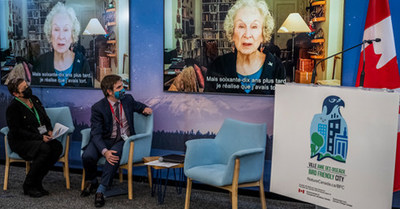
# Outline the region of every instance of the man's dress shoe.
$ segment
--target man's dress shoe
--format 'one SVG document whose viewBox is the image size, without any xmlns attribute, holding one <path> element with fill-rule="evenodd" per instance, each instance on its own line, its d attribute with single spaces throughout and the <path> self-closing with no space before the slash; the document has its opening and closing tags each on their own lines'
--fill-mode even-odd
<svg viewBox="0 0 400 209">
<path fill-rule="evenodd" d="M 94 193 L 97 190 L 98 184 L 99 183 L 93 184 L 89 181 L 87 181 L 86 183 L 85 181 L 85 186 L 83 191 L 82 191 L 80 195 L 81 197 L 85 197 L 89 196 L 89 195 Z"/>
<path fill-rule="evenodd" d="M 103 193 L 98 192 L 98 193 L 95 194 L 95 207 L 100 207 L 104 206 L 105 202 Z"/>
</svg>

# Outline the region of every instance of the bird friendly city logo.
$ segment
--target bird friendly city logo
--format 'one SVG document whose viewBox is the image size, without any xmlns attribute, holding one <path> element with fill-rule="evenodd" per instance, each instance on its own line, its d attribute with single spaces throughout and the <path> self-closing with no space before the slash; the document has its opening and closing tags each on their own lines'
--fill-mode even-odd
<svg viewBox="0 0 400 209">
<path fill-rule="evenodd" d="M 322 112 L 315 114 L 311 123 L 310 132 L 311 142 L 310 146 L 311 150 L 311 158 L 317 157 L 317 160 L 320 161 L 326 158 L 330 158 L 339 162 L 345 163 L 348 149 L 348 130 L 347 125 L 345 120 L 342 116 L 340 110 L 341 107 L 345 108 L 345 103 L 341 98 L 337 96 L 332 95 L 325 98 L 322 105 Z"/>
</svg>

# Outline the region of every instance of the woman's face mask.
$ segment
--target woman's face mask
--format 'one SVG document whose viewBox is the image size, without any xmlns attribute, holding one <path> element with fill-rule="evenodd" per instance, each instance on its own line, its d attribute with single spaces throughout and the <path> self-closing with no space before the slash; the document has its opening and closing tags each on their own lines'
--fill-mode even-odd
<svg viewBox="0 0 400 209">
<path fill-rule="evenodd" d="M 32 91 L 31 87 L 28 86 L 25 90 L 21 92 L 23 94 L 23 98 L 24 98 L 28 99 L 32 97 Z"/>
</svg>

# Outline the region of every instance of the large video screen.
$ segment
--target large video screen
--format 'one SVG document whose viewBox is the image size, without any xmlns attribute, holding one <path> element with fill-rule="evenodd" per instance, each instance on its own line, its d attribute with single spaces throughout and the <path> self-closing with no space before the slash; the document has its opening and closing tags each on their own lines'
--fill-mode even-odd
<svg viewBox="0 0 400 209">
<path fill-rule="evenodd" d="M 0 10 L 1 84 L 6 85 L 13 79 L 20 77 L 24 78 L 33 86 L 75 88 L 100 88 L 100 83 L 103 77 L 108 74 L 117 74 L 122 77 L 125 85 L 129 88 L 129 0 L 114 1 L 106 0 L 60 0 L 0 0 Z"/>
<path fill-rule="evenodd" d="M 304 82 L 303 72 L 312 71 L 313 63 L 326 56 L 328 52 L 340 51 L 342 47 L 342 33 L 341 29 L 335 29 L 339 38 L 329 45 L 322 41 L 314 42 L 323 38 L 337 36 L 329 32 L 327 7 L 333 10 L 336 15 L 333 19 L 337 24 L 342 29 L 339 19 L 343 19 L 343 0 L 337 6 L 335 2 L 327 5 L 329 1 L 311 0 L 293 1 L 269 0 L 164 0 L 164 52 L 163 83 L 164 91 L 175 92 L 222 93 L 245 95 L 274 95 L 275 84 L 282 84 L 286 82 Z M 310 28 L 310 32 L 291 34 L 279 29 L 291 13 L 299 13 L 304 22 L 305 28 Z M 325 63 L 323 69 L 319 68 L 318 79 L 325 79 L 326 70 Z M 340 63 L 333 67 L 338 68 L 335 76 L 340 78 Z M 307 82 L 311 81 L 311 74 L 307 74 Z M 295 45 L 292 47 L 293 36 Z"/>
</svg>

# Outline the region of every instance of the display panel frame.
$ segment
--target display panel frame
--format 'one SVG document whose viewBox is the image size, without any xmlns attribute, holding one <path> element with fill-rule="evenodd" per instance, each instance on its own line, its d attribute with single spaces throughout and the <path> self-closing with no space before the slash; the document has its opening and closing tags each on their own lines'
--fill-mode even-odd
<svg viewBox="0 0 400 209">
<path fill-rule="evenodd" d="M 224 24 L 223 20 L 230 8 L 237 1 L 231 0 L 204 0 L 200 1 L 184 0 L 164 0 L 164 45 L 163 88 L 164 92 L 172 92 L 226 94 L 236 95 L 269 96 L 273 95 L 274 85 L 269 86 L 271 91 L 245 92 L 243 85 L 239 83 L 238 91 L 231 90 L 227 91 L 221 91 L 207 90 L 207 80 L 213 80 L 212 77 L 207 77 L 210 65 L 216 58 L 233 51 L 232 42 L 225 37 Z M 287 82 L 294 82 L 296 72 L 291 69 L 299 70 L 299 58 L 311 59 L 315 53 L 319 53 L 313 64 L 331 54 L 341 51 L 343 47 L 343 18 L 337 18 L 334 13 L 338 12 L 344 14 L 344 0 L 339 3 L 334 3 L 326 1 L 289 1 L 272 0 L 267 2 L 275 24 L 272 34 L 273 39 L 269 42 L 262 44 L 259 49 L 266 49 L 280 59 L 284 67 Z M 291 58 L 292 54 L 291 45 L 292 34 L 279 33 L 278 30 L 288 15 L 293 12 L 298 12 L 309 26 L 312 19 L 315 27 L 314 34 L 302 33 L 295 34 L 294 62 Z M 330 80 L 341 80 L 342 61 L 332 59 L 318 65 L 317 70 L 318 80 Z M 317 36 L 325 36 L 325 43 L 313 42 L 314 37 L 319 28 L 323 28 L 323 32 Z M 331 30 L 330 22 L 334 22 L 339 29 Z M 258 81 L 262 83 L 268 83 L 268 78 L 266 81 L 262 76 Z M 324 20 L 332 19 L 332 21 L 325 21 L 317 22 L 321 19 L 319 15 L 323 15 Z M 310 83 L 312 67 L 308 67 L 310 78 L 307 83 Z M 274 49 L 279 49 L 279 54 L 275 54 Z M 215 41 L 215 45 L 208 43 Z M 303 78 L 302 75 L 296 77 Z M 301 78 L 299 82 L 304 82 Z M 209 21 L 215 19 L 215 22 Z M 194 69 L 185 69 L 190 67 Z M 183 75 L 179 76 L 184 71 Z"/>
<path fill-rule="evenodd" d="M 0 16 L 0 21 L 5 24 L 0 29 L 1 57 L 1 84 L 6 85 L 13 77 L 24 77 L 33 87 L 79 88 L 99 89 L 101 80 L 106 74 L 117 74 L 121 76 L 126 87 L 130 88 L 130 66 L 129 62 L 130 40 L 129 18 L 130 14 L 128 0 L 115 1 L 101 0 L 89 0 L 84 2 L 76 0 L 29 0 L 25 1 L 19 0 L 2 0 L 0 3 L 4 11 Z M 56 51 L 54 45 L 49 42 L 44 29 L 44 24 L 49 13 L 58 2 L 64 3 L 67 8 L 72 8 L 80 25 L 80 31 L 77 35 L 79 41 L 70 44 L 69 51 L 74 52 L 72 70 L 56 72 L 56 64 L 53 69 L 51 64 L 57 61 L 54 55 Z M 96 17 L 104 32 L 96 32 L 90 31 L 89 20 Z M 45 64 L 39 63 L 45 59 Z M 46 53 L 51 55 L 43 57 Z M 39 66 L 44 66 L 45 70 Z M 60 79 L 60 75 L 65 76 Z"/>
</svg>

